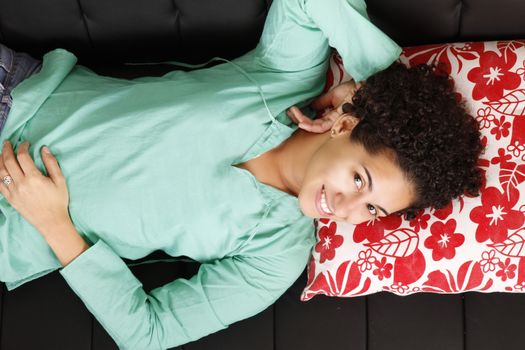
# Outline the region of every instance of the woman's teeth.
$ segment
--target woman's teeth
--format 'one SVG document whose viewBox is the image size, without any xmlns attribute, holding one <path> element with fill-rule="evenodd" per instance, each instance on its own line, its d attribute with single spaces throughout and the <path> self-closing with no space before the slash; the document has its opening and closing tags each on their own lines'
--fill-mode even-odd
<svg viewBox="0 0 525 350">
<path fill-rule="evenodd" d="M 333 213 L 329 208 L 327 204 L 326 195 L 324 188 L 322 190 L 321 202 L 321 206 L 322 210 L 331 215 L 333 215 Z"/>
</svg>

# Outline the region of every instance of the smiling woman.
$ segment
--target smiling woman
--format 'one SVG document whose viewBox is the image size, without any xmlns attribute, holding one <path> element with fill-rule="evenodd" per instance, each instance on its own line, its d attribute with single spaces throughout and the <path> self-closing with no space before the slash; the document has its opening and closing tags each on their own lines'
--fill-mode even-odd
<svg viewBox="0 0 525 350">
<path fill-rule="evenodd" d="M 457 150 L 442 147 L 443 142 L 462 147 L 479 142 L 469 130 L 475 125 L 455 119 L 467 118 L 462 110 L 447 117 L 455 127 L 450 136 L 433 125 L 442 123 L 441 116 L 452 110 L 428 103 L 425 92 L 443 95 L 446 107 L 452 105 L 451 92 L 430 78 L 430 73 L 391 67 L 382 75 L 376 73 L 390 66 L 402 50 L 368 20 L 364 0 L 273 0 L 258 47 L 238 58 L 209 68 L 190 71 L 172 71 L 160 77 L 146 77 L 130 80 L 102 76 L 76 63 L 76 56 L 61 48 L 45 54 L 40 72 L 23 81 L 11 92 L 13 103 L 0 137 L 12 141 L 3 153 L 4 167 L 0 166 L 4 181 L 0 201 L 0 278 L 10 290 L 57 269 L 120 347 L 130 349 L 163 349 L 190 342 L 264 310 L 282 295 L 303 271 L 315 241 L 312 217 L 335 216 L 355 223 L 429 202 L 426 196 L 442 189 L 427 185 L 427 178 L 436 176 L 435 184 L 448 186 L 454 180 L 459 191 L 465 188 L 465 175 L 457 171 L 443 174 L 442 168 L 418 167 L 422 157 L 430 156 L 427 165 L 446 158 L 458 169 L 459 159 L 469 169 L 477 150 L 457 158 Z M 120 257 L 139 260 L 158 249 L 172 256 L 187 256 L 201 263 L 198 273 L 189 279 L 178 278 L 147 293 Z M 305 106 L 323 90 L 331 43 L 349 63 L 345 68 L 361 85 L 341 85 L 337 94 L 322 96 L 313 106 L 334 108 L 316 123 L 290 113 L 300 129 L 287 117 L 286 109 L 294 105 Z M 342 103 L 356 91 L 351 101 L 354 110 L 342 110 Z M 39 151 L 44 144 L 50 149 L 54 158 Z M 467 143 L 452 142 L 468 134 Z"/>
<path fill-rule="evenodd" d="M 120 347 L 130 349 L 165 349 L 197 339 L 264 310 L 282 295 L 303 271 L 315 241 L 313 220 L 301 211 L 302 205 L 288 185 L 297 186 L 299 178 L 275 178 L 258 182 L 249 168 L 251 159 L 272 159 L 281 144 L 292 136 L 297 127 L 286 115 L 286 109 L 294 105 L 306 105 L 323 90 L 331 43 L 348 59 L 347 70 L 358 82 L 389 66 L 402 50 L 368 20 L 364 0 L 273 0 L 260 41 L 255 49 L 236 59 L 209 68 L 190 71 L 172 71 L 160 77 L 143 77 L 131 80 L 102 76 L 76 63 L 76 57 L 66 50 L 56 49 L 44 55 L 41 70 L 22 82 L 10 93 L 13 103 L 0 136 L 11 141 L 12 147 L 4 152 L 7 161 L 0 177 L 12 176 L 13 182 L 3 183 L 5 195 L 0 196 L 0 278 L 9 290 L 56 270 Z M 140 259 L 159 249 L 172 256 L 186 256 L 201 263 L 198 273 L 189 279 L 180 278 L 147 292 L 121 258 Z M 41 174 L 34 174 L 40 185 L 47 168 L 46 157 L 40 150 L 44 144 L 48 146 L 59 165 L 67 187 L 69 203 L 60 202 L 59 217 L 46 220 L 46 211 L 22 209 L 35 207 L 34 197 L 44 206 L 53 206 L 63 187 L 56 187 L 53 196 L 15 195 L 27 191 L 40 191 L 39 186 L 17 186 L 17 162 L 30 157 Z M 389 202 L 377 201 L 388 210 Z M 378 176 L 370 166 L 370 176 Z"/>
<path fill-rule="evenodd" d="M 396 162 L 393 153 L 387 151 L 373 155 L 368 152 L 361 144 L 348 140 L 352 129 L 349 128 L 335 134 L 316 152 L 307 169 L 299 197 L 302 210 L 308 216 L 317 218 L 326 217 L 336 220 L 345 220 L 351 223 L 356 224 L 402 210 L 409 206 L 413 198 L 413 189 Z M 321 210 L 325 204 L 328 210 Z M 313 206 L 308 203 L 315 203 L 315 211 Z"/>
<path fill-rule="evenodd" d="M 277 163 L 281 164 L 283 182 L 288 183 L 292 192 L 298 195 L 303 213 L 313 218 L 328 218 L 347 221 L 356 224 L 393 213 L 403 213 L 410 217 L 417 211 L 430 206 L 441 208 L 454 198 L 465 193 L 477 195 L 481 185 L 482 176 L 477 167 L 477 161 L 482 150 L 478 125 L 457 99 L 452 83 L 446 75 L 427 66 L 420 66 L 409 69 L 398 62 L 387 69 L 372 76 L 357 89 L 351 99 L 351 103 L 341 102 L 341 113 L 328 123 L 326 119 L 316 124 L 331 127 L 331 132 L 317 134 L 298 132 L 282 145 Z M 306 122 L 305 116 L 296 111 L 293 120 Z M 338 88 L 317 100 L 327 100 L 327 96 L 338 93 Z"/>
</svg>

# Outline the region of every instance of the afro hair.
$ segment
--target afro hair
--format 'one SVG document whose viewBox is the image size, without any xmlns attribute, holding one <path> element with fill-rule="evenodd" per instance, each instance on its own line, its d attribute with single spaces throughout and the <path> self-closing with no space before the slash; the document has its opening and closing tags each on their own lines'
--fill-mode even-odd
<svg viewBox="0 0 525 350">
<path fill-rule="evenodd" d="M 407 179 L 415 188 L 416 198 L 410 207 L 400 211 L 409 219 L 413 218 L 417 212 L 426 207 L 442 208 L 454 198 L 465 193 L 477 197 L 482 183 L 482 176 L 477 166 L 478 159 L 483 149 L 478 124 L 466 110 L 464 103 L 454 89 L 453 80 L 441 70 L 433 66 L 420 65 L 409 68 L 397 61 L 385 70 L 375 74 L 365 81 L 353 96 L 352 103 L 348 103 L 343 106 L 344 112 L 354 114 L 360 121 L 351 133 L 350 140 L 359 142 L 372 154 L 388 150 L 393 151 L 397 162 Z"/>
</svg>

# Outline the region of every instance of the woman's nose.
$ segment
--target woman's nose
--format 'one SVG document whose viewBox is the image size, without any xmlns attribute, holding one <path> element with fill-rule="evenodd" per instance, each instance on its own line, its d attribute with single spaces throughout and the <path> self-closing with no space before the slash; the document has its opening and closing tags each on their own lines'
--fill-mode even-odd
<svg viewBox="0 0 525 350">
<path fill-rule="evenodd" d="M 367 213 L 362 209 L 367 207 L 365 204 L 361 203 L 361 200 L 357 194 L 347 194 L 339 193 L 336 197 L 335 209 L 334 212 L 337 217 L 344 219 L 344 220 L 353 224 L 358 224 L 365 221 L 369 220 Z"/>
</svg>

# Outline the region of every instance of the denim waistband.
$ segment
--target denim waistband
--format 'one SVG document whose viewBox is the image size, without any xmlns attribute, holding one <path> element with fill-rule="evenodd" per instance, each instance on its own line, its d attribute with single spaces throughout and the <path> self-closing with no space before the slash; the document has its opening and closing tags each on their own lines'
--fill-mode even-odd
<svg viewBox="0 0 525 350">
<path fill-rule="evenodd" d="M 12 68 L 13 60 L 13 50 L 9 49 L 0 43 L 0 94 L 6 89 L 5 85 L 6 83 L 7 75 L 11 72 Z"/>
<path fill-rule="evenodd" d="M 0 43 L 0 131 L 2 130 L 8 115 L 12 102 L 11 91 L 22 81 L 41 70 L 42 61 L 35 59 L 26 53 L 21 52 L 17 52 Z"/>
</svg>

